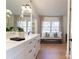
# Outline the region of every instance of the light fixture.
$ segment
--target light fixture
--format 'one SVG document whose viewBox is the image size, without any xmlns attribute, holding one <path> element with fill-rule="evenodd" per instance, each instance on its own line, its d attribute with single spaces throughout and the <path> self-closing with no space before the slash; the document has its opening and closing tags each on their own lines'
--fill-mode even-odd
<svg viewBox="0 0 79 59">
<path fill-rule="evenodd" d="M 32 10 L 29 4 L 24 4 L 26 5 L 22 5 L 21 8 L 22 9 L 21 13 L 20 17 L 21 16 L 22 19 L 24 14 L 25 16 L 26 12 L 27 14 L 32 13 Z"/>
<path fill-rule="evenodd" d="M 6 16 L 9 17 L 12 15 L 12 14 L 11 10 L 7 9 L 6 10 Z"/>
<path fill-rule="evenodd" d="M 7 9 L 6 11 L 7 12 L 5 13 L 12 14 L 11 10 Z"/>
<path fill-rule="evenodd" d="M 32 10 L 29 4 L 25 4 L 27 5 L 22 5 L 21 7 L 22 11 L 29 11 L 31 13 Z"/>
</svg>

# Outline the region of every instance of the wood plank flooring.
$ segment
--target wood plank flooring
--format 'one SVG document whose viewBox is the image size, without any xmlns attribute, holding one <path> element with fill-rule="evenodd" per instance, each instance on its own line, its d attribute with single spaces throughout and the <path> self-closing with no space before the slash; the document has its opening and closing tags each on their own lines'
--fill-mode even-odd
<svg viewBox="0 0 79 59">
<path fill-rule="evenodd" d="M 41 48 L 36 58 L 37 59 L 67 59 L 66 56 L 66 44 L 41 44 Z"/>
</svg>

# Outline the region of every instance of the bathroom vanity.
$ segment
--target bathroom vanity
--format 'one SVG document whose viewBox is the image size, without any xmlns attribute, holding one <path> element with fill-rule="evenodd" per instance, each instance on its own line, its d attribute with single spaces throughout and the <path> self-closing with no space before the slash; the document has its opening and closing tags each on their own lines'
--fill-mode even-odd
<svg viewBox="0 0 79 59">
<path fill-rule="evenodd" d="M 25 36 L 25 40 L 19 41 L 13 41 L 9 39 L 6 40 L 6 59 L 35 59 L 40 49 L 40 35 L 38 34 L 31 34 L 33 35 L 29 35 Z"/>
</svg>

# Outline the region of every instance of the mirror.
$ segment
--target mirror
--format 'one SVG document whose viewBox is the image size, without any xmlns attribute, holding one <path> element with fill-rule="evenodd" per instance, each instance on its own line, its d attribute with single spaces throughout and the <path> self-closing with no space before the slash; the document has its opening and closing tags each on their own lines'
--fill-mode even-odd
<svg viewBox="0 0 79 59">
<path fill-rule="evenodd" d="M 14 20 L 13 22 L 14 18 L 11 10 L 7 9 L 6 10 L 6 27 L 10 27 L 14 26 Z"/>
<path fill-rule="evenodd" d="M 28 33 L 32 33 L 32 9 L 31 6 L 29 4 L 26 4 L 26 5 L 21 5 L 19 8 L 20 9 L 20 12 L 15 13 L 15 11 L 19 10 L 16 8 L 16 6 L 15 7 L 16 9 L 13 8 L 13 7 L 9 7 L 10 5 L 12 6 L 11 4 L 7 4 L 6 8 L 7 7 L 7 9 L 6 10 L 8 10 L 6 11 L 6 31 L 19 31 L 19 32 L 26 32 L 28 34 Z M 7 12 L 7 11 L 9 11 Z M 17 6 L 18 7 L 18 6 Z M 17 9 L 17 10 L 16 9 Z"/>
</svg>

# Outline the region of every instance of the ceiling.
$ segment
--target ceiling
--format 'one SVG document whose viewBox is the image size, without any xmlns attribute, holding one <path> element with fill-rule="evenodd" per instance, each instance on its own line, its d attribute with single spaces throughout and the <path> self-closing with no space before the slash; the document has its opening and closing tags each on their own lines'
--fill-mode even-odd
<svg viewBox="0 0 79 59">
<path fill-rule="evenodd" d="M 6 0 L 6 8 L 11 10 L 12 11 L 14 15 L 20 15 L 21 13 L 21 6 L 27 3 L 28 0 Z"/>
<path fill-rule="evenodd" d="M 67 15 L 67 0 L 32 0 L 32 3 L 35 8 L 35 12 L 36 11 L 38 15 L 45 16 L 62 16 Z M 26 4 L 28 0 L 6 0 L 6 8 L 12 10 L 13 14 L 18 15 L 21 13 L 21 5 Z"/>
</svg>

